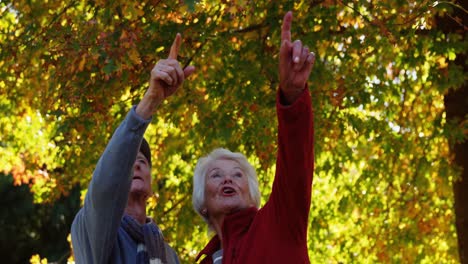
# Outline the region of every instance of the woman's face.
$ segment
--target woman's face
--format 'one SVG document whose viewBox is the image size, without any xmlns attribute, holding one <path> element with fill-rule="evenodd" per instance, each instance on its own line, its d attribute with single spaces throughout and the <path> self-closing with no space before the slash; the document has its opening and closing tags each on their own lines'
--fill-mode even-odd
<svg viewBox="0 0 468 264">
<path fill-rule="evenodd" d="M 240 166 L 236 161 L 227 159 L 222 159 L 212 162 L 209 166 L 207 172 L 205 184 L 205 204 L 209 217 L 215 217 L 221 215 L 225 215 L 238 210 L 250 207 L 255 205 L 250 197 L 247 175 L 241 170 Z"/>
</svg>

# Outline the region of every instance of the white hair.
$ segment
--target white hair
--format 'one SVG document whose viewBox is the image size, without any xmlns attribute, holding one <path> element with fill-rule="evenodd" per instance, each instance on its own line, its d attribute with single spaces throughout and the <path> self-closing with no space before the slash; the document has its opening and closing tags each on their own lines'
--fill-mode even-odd
<svg viewBox="0 0 468 264">
<path fill-rule="evenodd" d="M 224 159 L 236 161 L 240 166 L 241 170 L 247 175 L 250 197 L 252 201 L 257 208 L 260 206 L 260 196 L 259 185 L 256 172 L 254 168 L 243 154 L 236 152 L 232 152 L 229 150 L 221 148 L 215 149 L 208 155 L 199 159 L 194 171 L 192 200 L 193 206 L 196 212 L 210 225 L 208 217 L 202 211 L 205 207 L 205 186 L 208 167 L 212 162 Z"/>
</svg>

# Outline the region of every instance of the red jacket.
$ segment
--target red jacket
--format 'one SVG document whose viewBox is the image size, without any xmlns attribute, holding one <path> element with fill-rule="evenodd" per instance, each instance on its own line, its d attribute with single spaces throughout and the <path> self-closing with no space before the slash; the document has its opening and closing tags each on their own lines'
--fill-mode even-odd
<svg viewBox="0 0 468 264">
<path fill-rule="evenodd" d="M 225 218 L 222 229 L 223 239 L 223 264 L 269 263 L 267 264 L 310 263 L 307 250 L 307 229 L 311 195 L 314 162 L 313 141 L 313 119 L 310 94 L 307 88 L 302 94 L 292 105 L 286 106 L 280 104 L 280 92 L 278 92 L 276 105 L 279 126 L 278 137 L 278 148 L 276 168 L 276 173 L 270 197 L 267 203 L 259 210 L 252 208 L 234 213 Z M 218 236 L 214 236 L 196 258 L 197 262 L 204 255 L 201 264 L 212 263 L 212 254 L 221 248 Z"/>
</svg>

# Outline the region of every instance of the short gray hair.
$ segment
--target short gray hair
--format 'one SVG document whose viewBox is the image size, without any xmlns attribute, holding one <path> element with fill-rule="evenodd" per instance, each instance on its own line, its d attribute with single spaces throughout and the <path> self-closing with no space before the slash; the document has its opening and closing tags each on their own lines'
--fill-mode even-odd
<svg viewBox="0 0 468 264">
<path fill-rule="evenodd" d="M 196 212 L 210 225 L 209 220 L 202 212 L 205 205 L 205 183 L 207 171 L 210 164 L 215 161 L 224 159 L 236 161 L 240 165 L 241 169 L 247 176 L 250 196 L 252 200 L 257 208 L 260 206 L 260 196 L 259 185 L 256 172 L 254 168 L 243 154 L 236 152 L 232 152 L 229 150 L 222 148 L 217 148 L 206 156 L 199 159 L 194 171 L 192 200 L 193 206 Z"/>
</svg>

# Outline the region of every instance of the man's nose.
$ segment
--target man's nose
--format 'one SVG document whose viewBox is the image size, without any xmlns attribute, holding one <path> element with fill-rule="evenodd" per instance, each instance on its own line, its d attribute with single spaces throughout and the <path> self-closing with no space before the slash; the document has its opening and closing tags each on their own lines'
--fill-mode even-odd
<svg viewBox="0 0 468 264">
<path fill-rule="evenodd" d="M 135 162 L 134 165 L 134 170 L 140 170 L 141 168 L 139 163 L 137 162 Z"/>
</svg>

